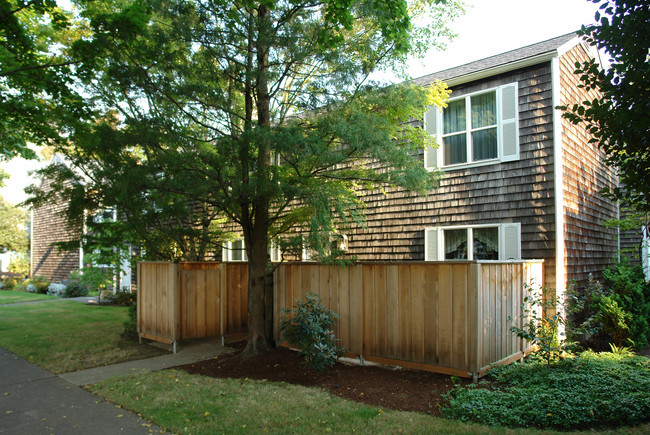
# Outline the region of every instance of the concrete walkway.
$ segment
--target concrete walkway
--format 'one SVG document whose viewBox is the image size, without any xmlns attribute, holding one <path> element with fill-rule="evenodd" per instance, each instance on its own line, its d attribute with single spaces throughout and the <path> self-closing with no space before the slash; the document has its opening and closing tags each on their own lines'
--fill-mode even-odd
<svg viewBox="0 0 650 435">
<path fill-rule="evenodd" d="M 91 434 L 95 435 L 164 433 L 164 430 L 115 405 L 100 398 L 80 387 L 114 377 L 128 376 L 208 359 L 233 350 L 222 346 L 220 337 L 179 343 L 176 354 L 168 354 L 157 357 L 64 374 L 57 376 L 38 367 L 0 347 L 0 434 L 23 435 L 40 435 Z M 78 301 L 88 303 L 87 299 Z"/>
</svg>

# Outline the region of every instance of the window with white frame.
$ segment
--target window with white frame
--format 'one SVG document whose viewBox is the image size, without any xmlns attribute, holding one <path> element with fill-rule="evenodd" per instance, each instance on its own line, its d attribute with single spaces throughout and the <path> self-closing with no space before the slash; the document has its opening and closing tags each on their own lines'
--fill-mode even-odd
<svg viewBox="0 0 650 435">
<path fill-rule="evenodd" d="M 494 163 L 519 159 L 517 82 L 451 99 L 448 106 L 441 111 L 435 106 L 425 113 L 425 129 L 435 137 L 439 147 L 426 150 L 424 162 L 427 169 L 444 168 Z"/>
<path fill-rule="evenodd" d="M 231 241 L 227 242 L 223 247 L 222 256 L 223 261 L 243 262 L 247 261 L 247 255 L 245 249 L 244 239 L 238 239 Z"/>
<path fill-rule="evenodd" d="M 521 223 L 505 223 L 503 224 L 494 224 L 470 226 L 433 227 L 424 229 L 425 261 L 472 260 L 521 260 Z"/>
</svg>

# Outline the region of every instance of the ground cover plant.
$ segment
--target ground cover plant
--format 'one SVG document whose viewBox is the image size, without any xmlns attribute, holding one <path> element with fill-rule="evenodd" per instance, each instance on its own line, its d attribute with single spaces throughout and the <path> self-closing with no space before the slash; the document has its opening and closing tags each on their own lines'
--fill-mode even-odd
<svg viewBox="0 0 650 435">
<path fill-rule="evenodd" d="M 127 307 L 88 305 L 74 301 L 58 301 L 49 303 L 4 305 L 0 307 L 0 346 L 54 373 L 62 373 L 126 361 L 160 355 L 165 351 L 149 346 L 141 346 L 135 341 L 122 339 L 123 323 L 128 319 Z"/>
<path fill-rule="evenodd" d="M 548 367 L 544 361 L 534 360 L 494 369 L 490 374 L 491 378 L 499 383 L 487 388 L 468 387 L 455 390 L 449 396 L 449 403 L 443 410 L 443 416 L 464 421 L 476 421 L 491 425 L 500 425 L 512 427 L 529 427 L 569 429 L 598 428 L 638 424 L 650 421 L 650 359 L 636 356 L 625 350 L 617 349 L 617 353 L 585 351 L 574 358 L 567 358 Z"/>
<path fill-rule="evenodd" d="M 35 301 L 52 299 L 56 299 L 56 297 L 42 294 L 24 292 L 20 291 L 0 290 L 0 305 L 6 304 L 10 304 L 22 302 L 28 302 Z"/>
</svg>

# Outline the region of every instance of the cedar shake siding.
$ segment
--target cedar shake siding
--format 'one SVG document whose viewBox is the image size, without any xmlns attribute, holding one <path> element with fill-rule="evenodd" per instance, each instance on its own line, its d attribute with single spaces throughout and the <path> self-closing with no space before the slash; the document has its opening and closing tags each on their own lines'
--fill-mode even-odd
<svg viewBox="0 0 650 435">
<path fill-rule="evenodd" d="M 64 214 L 67 204 L 62 202 L 55 202 L 32 210 L 31 237 L 31 276 L 41 275 L 53 282 L 59 282 L 67 278 L 71 272 L 79 269 L 80 261 L 80 250 L 64 252 L 59 250 L 53 243 L 78 239 L 78 235 L 70 231 Z M 49 182 L 45 181 L 41 187 L 48 190 Z"/>
<path fill-rule="evenodd" d="M 575 125 L 562 118 L 562 126 L 564 217 L 564 230 L 567 283 L 575 281 L 580 285 L 585 283 L 590 272 L 598 277 L 601 271 L 616 260 L 618 245 L 616 228 L 605 228 L 604 223 L 608 220 L 618 218 L 617 204 L 603 196 L 600 192 L 606 188 L 613 189 L 617 183 L 615 171 L 604 163 L 605 155 L 599 147 L 589 143 L 590 136 L 583 125 Z M 560 57 L 559 62 L 561 89 L 561 104 L 569 106 L 575 103 L 595 98 L 596 94 L 590 92 L 585 96 L 585 89 L 577 87 L 580 83 L 577 75 L 573 74 L 576 62 L 581 62 L 588 59 L 589 55 L 582 45 L 577 45 Z"/>
<path fill-rule="evenodd" d="M 444 171 L 440 185 L 425 197 L 394 189 L 388 191 L 386 195 L 374 192 L 365 196 L 367 228 L 356 228 L 348 234 L 349 253 L 362 261 L 385 260 L 424 260 L 424 229 L 428 227 L 465 226 L 511 223 L 521 223 L 522 259 L 545 259 L 546 283 L 555 283 L 555 247 L 552 102 L 550 61 L 542 64 L 457 86 L 452 88 L 452 98 L 514 82 L 518 84 L 520 155 L 519 160 L 468 168 Z"/>
</svg>

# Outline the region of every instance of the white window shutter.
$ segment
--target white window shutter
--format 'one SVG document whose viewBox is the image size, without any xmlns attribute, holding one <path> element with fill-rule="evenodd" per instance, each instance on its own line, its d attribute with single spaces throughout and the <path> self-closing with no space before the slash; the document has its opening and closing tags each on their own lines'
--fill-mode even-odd
<svg viewBox="0 0 650 435">
<path fill-rule="evenodd" d="M 437 141 L 438 136 L 437 125 L 438 115 L 439 111 L 437 106 L 433 106 L 425 113 L 424 120 L 424 126 L 426 131 Z M 437 161 L 438 153 L 438 148 L 430 147 L 424 151 L 424 164 L 426 169 L 432 170 L 436 169 L 438 165 Z"/>
<path fill-rule="evenodd" d="M 499 133 L 501 148 L 501 161 L 513 161 L 519 159 L 519 143 L 518 120 L 518 90 L 517 83 L 516 82 L 499 87 L 500 99 L 500 114 Z"/>
<path fill-rule="evenodd" d="M 224 262 L 231 261 L 231 255 L 230 257 L 231 249 L 231 242 L 227 242 L 223 245 L 222 252 L 222 261 Z"/>
<path fill-rule="evenodd" d="M 440 248 L 441 244 L 440 237 L 441 232 L 439 228 L 424 228 L 424 261 L 442 261 L 440 253 Z"/>
<path fill-rule="evenodd" d="M 500 247 L 499 254 L 500 260 L 521 260 L 521 223 L 510 223 L 508 224 L 502 224 L 500 230 Z"/>
</svg>

